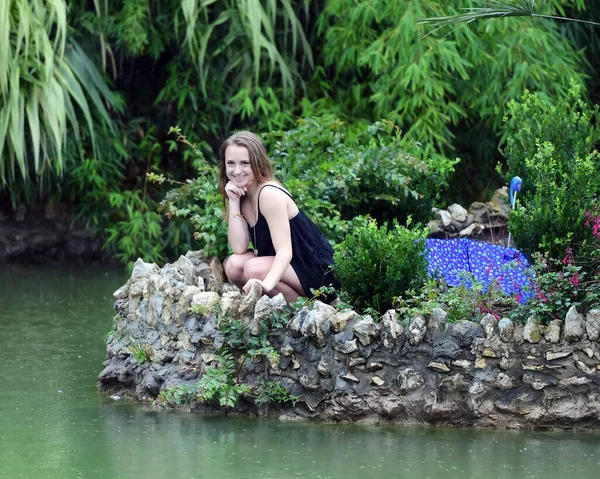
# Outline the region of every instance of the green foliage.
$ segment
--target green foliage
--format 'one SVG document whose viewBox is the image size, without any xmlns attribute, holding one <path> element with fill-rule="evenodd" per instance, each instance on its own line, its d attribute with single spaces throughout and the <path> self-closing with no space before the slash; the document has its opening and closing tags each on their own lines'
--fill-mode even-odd
<svg viewBox="0 0 600 479">
<path fill-rule="evenodd" d="M 235 406 L 241 394 L 248 394 L 252 391 L 246 384 L 240 384 L 235 381 L 235 361 L 232 355 L 227 351 L 223 351 L 216 359 L 218 366 L 215 368 L 209 368 L 198 384 L 198 389 L 197 398 L 205 402 L 218 401 L 220 406 L 231 407 Z"/>
<path fill-rule="evenodd" d="M 187 311 L 193 314 L 197 314 L 202 316 L 206 316 L 213 312 L 218 312 L 218 309 L 215 307 L 210 307 L 206 305 L 202 304 L 197 304 L 190 306 Z"/>
<path fill-rule="evenodd" d="M 553 258 L 560 258 L 567 247 L 572 244 L 577 247 L 592 239 L 591 231 L 585 227 L 586 212 L 593 208 L 595 196 L 600 189 L 600 157 L 594 148 L 600 139 L 600 131 L 598 124 L 600 110 L 596 107 L 590 107 L 580 98 L 580 87 L 573 84 L 568 95 L 553 105 L 546 101 L 543 95 L 526 93 L 521 103 L 513 102 L 509 105 L 509 115 L 506 120 L 506 133 L 507 137 L 505 151 L 510 176 L 519 175 L 523 180 L 524 188 L 518 199 L 518 207 L 509 215 L 509 228 L 518 247 L 528 254 L 537 251 L 548 252 Z"/>
<path fill-rule="evenodd" d="M 201 85 L 205 92 L 209 77 L 222 75 L 221 80 L 231 86 L 231 91 L 238 91 L 240 87 L 248 85 L 254 78 L 254 83 L 257 87 L 262 73 L 280 76 L 283 87 L 293 91 L 295 87 L 296 64 L 293 60 L 300 46 L 301 62 L 312 64 L 312 50 L 306 38 L 292 1 L 288 0 L 276 0 L 265 2 L 257 0 L 244 1 L 226 0 L 219 2 L 209 2 L 198 0 L 188 0 L 181 3 L 182 12 L 186 22 L 185 41 L 196 63 L 200 76 Z M 304 0 L 304 9 L 308 9 L 309 2 Z M 215 70 L 216 65 L 223 67 Z"/>
<path fill-rule="evenodd" d="M 506 177 L 507 182 L 513 176 L 520 176 L 524 179 L 522 195 L 536 190 L 536 184 L 527 180 L 529 171 L 525 163 L 527 159 L 532 159 L 537 152 L 541 143 L 550 141 L 554 148 L 554 156 L 561 170 L 568 174 L 574 174 L 574 169 L 571 163 L 572 158 L 577 157 L 582 158 L 589 154 L 600 141 L 599 107 L 586 103 L 582 96 L 582 86 L 572 81 L 568 92 L 554 102 L 541 92 L 533 93 L 526 91 L 520 99 L 509 101 L 507 114 L 504 119 L 503 132 L 504 139 L 503 152 L 508 170 Z"/>
<path fill-rule="evenodd" d="M 153 210 L 148 202 L 144 201 L 143 192 L 139 191 L 131 191 L 113 192 L 109 194 L 110 205 L 115 214 L 112 219 L 112 226 L 105 229 L 108 234 L 103 247 L 113 249 L 113 255 L 131 268 L 138 257 L 142 257 L 146 262 L 161 262 L 163 247 L 160 241 L 162 230 L 162 218 Z"/>
<path fill-rule="evenodd" d="M 288 390 L 280 383 L 275 381 L 266 381 L 262 380 L 256 392 L 256 396 L 255 400 L 256 404 L 260 406 L 264 404 L 273 403 L 278 403 L 283 404 L 289 402 L 291 402 L 294 407 L 296 402 L 300 400 L 300 397 L 290 394 Z"/>
<path fill-rule="evenodd" d="M 395 298 L 394 303 L 400 315 L 407 320 L 417 315 L 429 316 L 435 308 L 441 308 L 448 314 L 447 319 L 450 324 L 461 320 L 476 321 L 486 314 L 492 314 L 499 320 L 506 312 L 515 308 L 517 304 L 516 299 L 503 293 L 497 281 L 492 282 L 486 287 L 471 274 L 465 272 L 462 276 L 459 286 L 448 286 L 443 279 L 431 278 L 420 288 L 411 291 L 402 297 Z"/>
<path fill-rule="evenodd" d="M 555 319 L 564 320 L 569 309 L 574 305 L 580 313 L 585 314 L 590 310 L 600 307 L 600 270 L 590 273 L 574 262 L 572 251 L 568 249 L 564 258 L 560 260 L 538 253 L 534 255 L 534 265 L 532 273 L 534 277 L 534 291 L 528 291 L 534 295 L 527 303 L 519 305 L 509 314 L 511 318 L 524 323 L 532 314 L 542 323 L 546 324 Z"/>
<path fill-rule="evenodd" d="M 143 345 L 139 343 L 133 343 L 129 348 L 130 353 L 136 360 L 138 364 L 142 364 L 146 362 L 150 359 L 150 354 L 148 345 Z"/>
<path fill-rule="evenodd" d="M 470 161 L 465 171 L 479 170 L 481 178 L 470 178 L 469 183 L 478 182 L 481 188 L 492 179 L 494 163 L 494 139 L 498 138 L 505 106 L 509 100 L 519 98 L 527 88 L 542 92 L 548 97 L 559 97 L 567 93 L 570 77 L 583 83 L 585 64 L 583 53 L 563 38 L 559 22 L 517 18 L 500 18 L 475 22 L 452 29 L 437 30 L 425 25 L 417 25 L 418 20 L 430 17 L 458 15 L 474 5 L 471 0 L 457 0 L 452 2 L 403 0 L 399 1 L 378 0 L 358 2 L 351 0 L 333 0 L 328 2 L 318 21 L 319 30 L 325 39 L 323 50 L 325 66 L 334 72 L 328 76 L 330 103 L 341 105 L 342 118 L 360 118 L 369 121 L 385 118 L 400 126 L 408 139 L 419 141 L 426 153 L 419 155 L 425 161 L 433 161 L 441 155 L 457 155 Z M 542 5 L 543 13 L 557 13 L 567 6 L 584 7 L 583 1 L 555 0 Z M 493 143 L 487 148 L 477 148 L 481 141 Z"/>
<path fill-rule="evenodd" d="M 21 200 L 19 194 L 29 198 L 48 181 L 54 181 L 63 174 L 69 153 L 83 156 L 85 146 L 81 139 L 81 124 L 85 125 L 93 150 L 97 154 L 95 132 L 99 124 L 112 128 L 112 123 L 105 105 L 118 106 L 117 100 L 90 59 L 79 45 L 68 37 L 67 4 L 62 0 L 5 0 L 0 11 L 0 76 L 0 191 L 8 191 L 14 202 Z M 67 149 L 67 132 L 70 142 L 75 148 Z M 90 108 L 90 99 L 94 108 Z"/>
<path fill-rule="evenodd" d="M 391 308 L 394 297 L 400 296 L 410 289 L 420 287 L 427 279 L 427 261 L 424 254 L 425 246 L 425 231 L 417 227 L 410 229 L 401 226 L 396 222 L 390 230 L 385 225 L 379 228 L 375 222 L 371 222 L 367 225 L 359 228 L 336 247 L 334 258 L 336 266 L 335 273 L 340 281 L 342 289 L 347 293 L 352 303 L 359 308 L 369 307 L 381 312 Z"/>
<path fill-rule="evenodd" d="M 117 327 L 119 319 L 118 315 L 113 316 L 113 321 L 112 325 L 111 330 L 104 334 L 103 339 L 103 341 L 105 344 L 109 342 L 113 339 L 115 338 L 117 339 L 121 338 L 121 333 Z"/>
<path fill-rule="evenodd" d="M 352 230 L 365 223 L 365 218 L 357 215 L 378 217 L 383 219 L 406 218 L 410 212 L 419 220 L 428 218 L 432 204 L 446 185 L 455 161 L 450 160 L 440 161 L 436 166 L 428 165 L 418 158 L 420 151 L 417 145 L 404 141 L 400 131 L 389 122 L 378 122 L 368 126 L 351 126 L 333 117 L 300 119 L 296 128 L 283 132 L 272 133 L 266 138 L 272 150 L 275 173 L 284 183 L 305 213 L 314 220 L 330 240 L 336 243 Z"/>
<path fill-rule="evenodd" d="M 197 398 L 198 391 L 197 387 L 186 385 L 176 385 L 178 386 L 173 386 L 166 389 L 160 393 L 157 399 L 158 403 L 172 403 L 179 406 L 180 405 L 189 404 Z"/>
<path fill-rule="evenodd" d="M 268 138 L 274 149 L 272 155 L 276 174 L 292 193 L 300 207 L 323 231 L 332 242 L 339 242 L 349 232 L 366 223 L 365 215 L 386 219 L 399 217 L 404 219 L 411 212 L 423 219 L 427 219 L 434 200 L 452 171 L 454 161 L 447 160 L 434 170 L 406 150 L 418 151 L 417 146 L 403 141 L 399 130 L 387 122 L 380 122 L 354 131 L 341 121 L 330 117 L 317 119 L 299 120 L 297 127 L 288 131 L 272 133 Z M 161 203 L 160 210 L 171 218 L 190 218 L 196 230 L 195 238 L 199 240 L 206 255 L 225 257 L 228 252 L 225 224 L 222 217 L 222 203 L 218 188 L 218 169 L 208 164 L 201 153 L 183 136 L 179 127 L 171 128 L 178 141 L 193 147 L 197 155 L 198 176 L 170 191 Z M 158 183 L 169 181 L 165 176 L 152 174 L 149 178 Z"/>
<path fill-rule="evenodd" d="M 195 230 L 194 239 L 199 240 L 205 256 L 217 256 L 224 260 L 229 251 L 227 239 L 227 226 L 223 218 L 222 199 L 218 187 L 218 167 L 208 164 L 201 152 L 197 149 L 196 145 L 191 143 L 183 136 L 179 127 L 171 127 L 170 132 L 178 136 L 176 141 L 188 145 L 193 153 L 194 164 L 197 169 L 198 176 L 192 180 L 188 180 L 184 183 L 167 179 L 164 174 L 149 173 L 147 177 L 149 181 L 159 184 L 167 183 L 172 184 L 178 184 L 177 188 L 171 189 L 160 203 L 159 210 L 176 224 L 176 220 L 190 220 Z"/>
</svg>

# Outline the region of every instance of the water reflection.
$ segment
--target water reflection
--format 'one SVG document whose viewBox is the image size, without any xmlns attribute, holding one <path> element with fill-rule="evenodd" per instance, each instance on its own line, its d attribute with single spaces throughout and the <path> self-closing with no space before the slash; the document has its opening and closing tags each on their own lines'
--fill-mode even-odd
<svg viewBox="0 0 600 479">
<path fill-rule="evenodd" d="M 94 384 L 104 358 L 103 334 L 110 329 L 112 318 L 112 293 L 124 280 L 121 272 L 77 268 L 21 269 L 13 267 L 0 270 L 0 383 L 0 477 L 55 478 L 248 478 L 252 477 L 353 478 L 534 478 L 595 477 L 599 461 L 600 434 L 502 431 L 484 431 L 392 426 L 370 427 L 308 423 L 289 423 L 268 419 L 195 415 L 105 398 L 98 395 Z"/>
</svg>

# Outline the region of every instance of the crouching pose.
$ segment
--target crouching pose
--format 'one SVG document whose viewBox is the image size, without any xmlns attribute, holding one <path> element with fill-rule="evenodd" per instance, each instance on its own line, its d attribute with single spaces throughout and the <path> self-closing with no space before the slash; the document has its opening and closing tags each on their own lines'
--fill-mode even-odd
<svg viewBox="0 0 600 479">
<path fill-rule="evenodd" d="M 225 271 L 229 279 L 245 292 L 249 292 L 252 282 L 258 282 L 265 293 L 271 296 L 282 293 L 288 303 L 294 301 L 300 296 L 312 296 L 311 290 L 335 284 L 331 267 L 333 263 L 333 249 L 325 237 L 315 224 L 299 210 L 290 193 L 273 178 L 270 161 L 263 143 L 254 133 L 244 131 L 235 133 L 222 143 L 219 154 L 219 185 L 227 213 L 228 237 L 233 253 L 226 261 Z M 248 249 L 251 242 L 254 250 Z"/>
</svg>

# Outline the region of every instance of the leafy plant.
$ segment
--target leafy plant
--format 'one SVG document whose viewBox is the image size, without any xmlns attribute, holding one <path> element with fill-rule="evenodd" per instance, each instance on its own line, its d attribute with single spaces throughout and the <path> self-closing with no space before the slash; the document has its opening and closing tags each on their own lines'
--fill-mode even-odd
<svg viewBox="0 0 600 479">
<path fill-rule="evenodd" d="M 425 231 L 417 227 L 412 229 L 400 226 L 396 221 L 390 230 L 386 225 L 378 228 L 376 222 L 370 222 L 367 226 L 359 228 L 336 247 L 334 256 L 335 264 L 335 273 L 341 283 L 341 287 L 348 295 L 352 303 L 361 308 L 371 307 L 378 311 L 384 311 L 392 307 L 393 298 L 402 295 L 412 288 L 420 287 L 427 279 L 427 261 L 424 254 L 425 246 Z M 411 226 L 409 220 L 406 226 Z"/>
<path fill-rule="evenodd" d="M 113 124 L 106 107 L 119 108 L 118 99 L 108 87 L 103 78 L 81 47 L 68 35 L 67 4 L 62 0 L 7 0 L 3 4 L 0 20 L 0 97 L 0 191 L 9 191 L 14 202 L 24 199 L 16 197 L 20 192 L 31 198 L 34 192 L 48 181 L 54 181 L 63 174 L 69 153 L 82 157 L 86 148 L 81 138 L 81 125 L 85 125 L 91 144 L 91 151 L 97 153 L 95 132 L 99 125 L 113 129 Z M 70 132 L 70 142 L 75 148 L 67 149 L 67 132 Z M 98 114 L 95 118 L 92 111 Z"/>
<path fill-rule="evenodd" d="M 291 401 L 293 407 L 300 399 L 300 397 L 290 394 L 288 390 L 280 383 L 275 381 L 266 381 L 262 380 L 256 392 L 256 396 L 255 400 L 256 404 L 260 406 L 264 404 L 273 403 L 278 403 L 283 404 Z"/>
<path fill-rule="evenodd" d="M 421 19 L 461 15 L 474 4 L 471 0 L 445 2 L 430 0 L 416 2 L 411 0 L 357 2 L 353 0 L 328 1 L 317 23 L 324 40 L 323 51 L 324 67 L 334 72 L 328 76 L 326 109 L 335 104 L 341 117 L 368 121 L 384 118 L 398 125 L 409 139 L 419 141 L 424 152 L 417 155 L 434 169 L 437 161 L 447 161 L 447 157 L 459 156 L 464 162 L 453 186 L 470 191 L 470 197 L 499 182 L 493 169 L 498 158 L 494 153 L 508 100 L 520 98 L 526 88 L 539 91 L 550 98 L 566 95 L 571 77 L 581 84 L 584 80 L 586 67 L 583 52 L 574 47 L 562 34 L 562 25 L 558 22 L 506 17 L 469 23 L 453 29 L 439 29 L 417 24 Z M 552 0 L 539 7 L 543 14 L 560 15 L 565 7 L 584 8 L 583 0 Z M 462 181 L 469 172 L 469 182 Z M 323 88 L 317 92 L 323 96 Z"/>
<path fill-rule="evenodd" d="M 227 351 L 223 351 L 216 358 L 218 365 L 216 368 L 209 368 L 198 384 L 198 391 L 197 398 L 205 402 L 218 401 L 220 406 L 233 407 L 236 405 L 241 394 L 248 394 L 252 391 L 248 385 L 237 383 L 235 379 L 235 361 L 231 353 Z"/>
<path fill-rule="evenodd" d="M 133 343 L 129 348 L 130 353 L 136 360 L 138 364 L 142 364 L 146 362 L 150 359 L 150 351 L 148 345 L 143 345 L 139 343 Z"/>
<path fill-rule="evenodd" d="M 112 325 L 111 330 L 104 334 L 103 338 L 103 342 L 106 344 L 114 338 L 120 338 L 121 336 L 120 332 L 117 325 L 118 325 L 119 318 L 117 314 L 113 317 L 113 321 Z"/>
<path fill-rule="evenodd" d="M 203 316 L 205 316 L 213 312 L 219 312 L 217 307 L 210 307 L 206 305 L 202 304 L 196 304 L 189 307 L 188 311 L 193 314 L 197 314 Z"/>
<path fill-rule="evenodd" d="M 456 161 L 450 160 L 441 161 L 435 165 L 428 165 L 420 156 L 423 151 L 416 145 L 405 140 L 399 129 L 390 122 L 381 121 L 370 125 L 349 125 L 332 116 L 316 118 L 299 119 L 296 127 L 287 131 L 270 133 L 266 139 L 272 150 L 271 158 L 274 164 L 275 173 L 290 191 L 302 209 L 325 233 L 330 240 L 337 244 L 348 233 L 365 222 L 365 215 L 387 220 L 393 218 L 406 218 L 409 213 L 419 220 L 429 218 L 431 207 L 445 185 Z"/>
<path fill-rule="evenodd" d="M 582 314 L 586 314 L 589 310 L 600 306 L 600 271 L 589 273 L 579 265 L 577 265 L 571 249 L 567 248 L 566 253 L 562 260 L 554 259 L 547 254 L 536 253 L 532 274 L 533 278 L 534 290 L 529 292 L 534 295 L 532 299 L 526 303 L 518 306 L 509 315 L 516 320 L 525 322 L 529 316 L 535 315 L 541 323 L 547 323 L 554 319 L 564 320 L 569 309 L 574 305 Z"/>
<path fill-rule="evenodd" d="M 189 404 L 196 399 L 198 392 L 197 387 L 186 385 L 176 385 L 168 388 L 161 392 L 157 398 L 158 403 L 168 402 L 177 405 Z"/>
<path fill-rule="evenodd" d="M 590 240 L 592 236 L 590 231 L 584 226 L 586 212 L 593 206 L 594 192 L 600 191 L 600 155 L 595 151 L 584 156 L 575 156 L 570 158 L 568 164 L 561 164 L 557 157 L 553 144 L 547 141 L 538 144 L 538 149 L 534 156 L 525 160 L 527 171 L 527 179 L 534 187 L 534 191 L 525 193 L 518 201 L 518 206 L 509 214 L 509 230 L 512 234 L 518 247 L 528 254 L 538 251 L 547 252 L 556 259 L 571 243 L 580 244 Z"/>
<path fill-rule="evenodd" d="M 170 132 L 176 135 L 177 142 L 183 143 L 190 147 L 196 156 L 194 163 L 197 168 L 198 177 L 193 180 L 189 180 L 184 183 L 166 178 L 164 174 L 148 173 L 148 180 L 159 184 L 168 183 L 178 186 L 170 190 L 160 204 L 159 211 L 174 221 L 178 219 L 189 219 L 195 229 L 194 238 L 200 241 L 205 255 L 225 258 L 229 251 L 227 239 L 227 228 L 223 218 L 222 202 L 218 187 L 218 170 L 216 166 L 209 165 L 200 151 L 181 132 L 180 127 L 171 127 Z"/>
<path fill-rule="evenodd" d="M 441 278 L 430 278 L 421 288 L 408 292 L 405 296 L 394 298 L 394 304 L 400 315 L 406 318 L 414 317 L 416 315 L 430 316 L 435 308 L 442 308 L 447 314 L 447 319 L 450 324 L 461 320 L 476 321 L 486 314 L 491 314 L 499 319 L 509 311 L 513 310 L 518 303 L 518 299 L 512 296 L 508 296 L 502 292 L 498 281 L 494 281 L 486 286 L 479 281 L 471 274 L 465 272 L 461 278 L 461 283 L 456 286 L 450 286 Z"/>
</svg>

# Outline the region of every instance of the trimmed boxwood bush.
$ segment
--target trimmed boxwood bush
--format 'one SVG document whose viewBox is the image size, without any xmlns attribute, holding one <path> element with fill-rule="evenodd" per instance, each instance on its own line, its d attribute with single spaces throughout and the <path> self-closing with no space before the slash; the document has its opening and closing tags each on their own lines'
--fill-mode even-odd
<svg viewBox="0 0 600 479">
<path fill-rule="evenodd" d="M 427 260 L 425 256 L 425 231 L 418 227 L 411 229 L 401 226 L 396 221 L 390 230 L 386 225 L 379 227 L 372 221 L 365 226 L 358 228 L 344 239 L 335 249 L 335 273 L 341 284 L 341 288 L 353 306 L 360 309 L 372 308 L 380 312 L 392 308 L 394 298 L 403 295 L 407 290 L 420 288 L 427 279 Z M 406 226 L 411 226 L 409 220 Z"/>
</svg>

